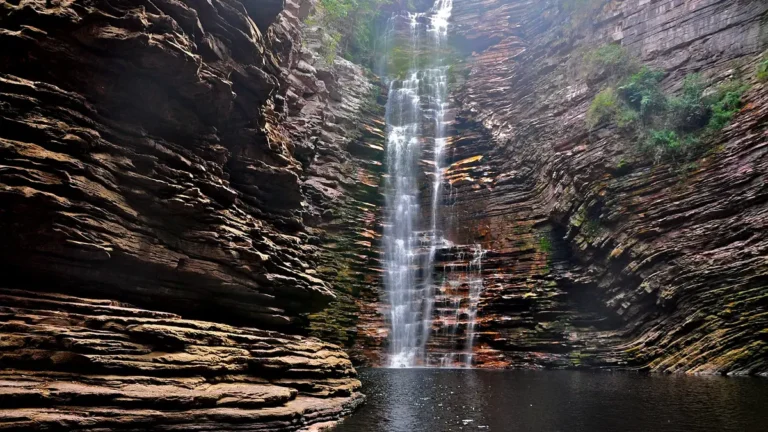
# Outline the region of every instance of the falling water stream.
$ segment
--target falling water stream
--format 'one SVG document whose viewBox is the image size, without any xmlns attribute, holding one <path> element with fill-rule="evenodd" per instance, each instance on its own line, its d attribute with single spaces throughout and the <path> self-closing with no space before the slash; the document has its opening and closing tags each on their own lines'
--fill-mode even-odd
<svg viewBox="0 0 768 432">
<path fill-rule="evenodd" d="M 395 14 L 389 21 L 384 39 L 385 50 L 391 58 L 387 58 L 389 90 L 386 118 L 387 124 L 387 157 L 388 175 L 384 234 L 385 288 L 390 308 L 389 367 L 431 366 L 428 342 L 433 331 L 436 285 L 434 274 L 436 258 L 440 250 L 452 247 L 440 225 L 447 141 L 446 117 L 448 89 L 447 38 L 453 0 L 437 0 L 428 12 Z M 477 305 L 482 286 L 482 277 L 478 282 L 470 282 L 468 298 L 465 302 L 453 301 L 455 315 L 453 332 L 455 336 L 461 314 L 466 318 L 466 343 L 463 353 L 465 365 L 471 363 Z M 430 181 L 429 200 L 420 200 L 421 184 Z M 453 366 L 455 362 L 444 357 L 433 366 Z M 469 265 L 469 270 L 480 267 L 481 253 Z M 428 202 L 429 209 L 421 208 Z"/>
</svg>

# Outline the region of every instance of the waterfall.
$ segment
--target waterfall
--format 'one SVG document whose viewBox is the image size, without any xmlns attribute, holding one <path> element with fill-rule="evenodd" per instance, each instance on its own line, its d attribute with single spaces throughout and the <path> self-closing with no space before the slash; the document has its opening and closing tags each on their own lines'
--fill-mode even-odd
<svg viewBox="0 0 768 432">
<path fill-rule="evenodd" d="M 473 352 L 477 314 L 478 307 L 483 289 L 482 262 L 486 252 L 478 243 L 473 248 L 473 255 L 468 267 L 467 275 L 469 279 L 469 300 L 467 308 L 467 322 L 465 356 L 465 365 L 471 366 L 473 358 Z"/>
<path fill-rule="evenodd" d="M 393 81 L 390 85 L 387 115 L 388 130 L 387 135 L 387 153 L 389 190 L 385 197 L 389 220 L 385 225 L 384 240 L 386 268 L 385 283 L 390 300 L 391 311 L 390 316 L 391 325 L 390 342 L 392 354 L 391 365 L 402 367 L 414 365 L 418 354 L 419 342 L 418 338 L 419 312 L 413 307 L 418 298 L 416 291 L 417 274 L 416 251 L 417 239 L 413 236 L 418 210 L 417 159 L 420 153 L 420 145 L 418 137 L 417 107 L 419 103 L 418 83 L 415 77 L 401 81 L 399 89 L 395 87 L 398 83 Z"/>
<path fill-rule="evenodd" d="M 444 153 L 447 142 L 446 131 L 446 115 L 448 84 L 448 67 L 445 63 L 445 49 L 453 0 L 436 0 L 433 7 L 427 13 L 411 13 L 394 15 L 389 21 L 384 39 L 384 48 L 391 53 L 385 62 L 389 67 L 389 95 L 386 112 L 387 130 L 387 178 L 385 224 L 383 237 L 385 272 L 384 283 L 390 306 L 389 367 L 429 366 L 427 346 L 432 330 L 435 285 L 433 275 L 437 250 L 446 244 L 439 222 L 439 215 L 444 177 Z M 419 199 L 420 178 L 425 175 L 431 179 L 429 212 L 422 210 Z M 431 159 L 423 157 L 431 149 Z M 424 169 L 421 165 L 430 165 L 431 169 Z"/>
<path fill-rule="evenodd" d="M 464 345 L 460 352 L 450 351 L 439 354 L 437 358 L 439 367 L 453 368 L 462 366 L 470 368 L 473 363 L 473 351 L 476 334 L 477 313 L 484 287 L 482 262 L 486 252 L 480 244 L 450 247 L 452 262 L 443 264 L 442 286 L 439 294 L 441 306 L 438 310 L 438 318 L 442 330 L 440 335 L 443 339 L 443 344 L 450 347 Z M 459 329 L 462 323 L 462 316 L 465 317 L 464 341 L 459 335 Z M 467 295 L 463 296 L 463 289 L 466 289 Z"/>
</svg>

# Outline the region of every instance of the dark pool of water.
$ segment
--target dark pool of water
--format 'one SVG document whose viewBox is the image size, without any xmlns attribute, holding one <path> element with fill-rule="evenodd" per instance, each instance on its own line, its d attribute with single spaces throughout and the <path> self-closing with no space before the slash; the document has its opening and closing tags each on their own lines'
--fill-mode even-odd
<svg viewBox="0 0 768 432">
<path fill-rule="evenodd" d="M 768 432 L 768 380 L 759 378 L 729 378 L 717 376 L 670 376 L 624 373 L 561 371 L 535 372 L 511 371 L 414 369 L 370 369 L 360 371 L 368 401 L 358 412 L 335 428 L 333 432 L 445 432 L 450 431 L 559 432 L 682 432 L 703 431 Z"/>
</svg>

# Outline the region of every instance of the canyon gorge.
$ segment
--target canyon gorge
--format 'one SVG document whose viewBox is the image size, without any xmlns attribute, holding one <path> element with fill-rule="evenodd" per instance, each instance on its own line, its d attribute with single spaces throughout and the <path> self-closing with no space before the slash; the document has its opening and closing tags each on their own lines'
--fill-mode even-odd
<svg viewBox="0 0 768 432">
<path fill-rule="evenodd" d="M 366 401 L 356 367 L 603 370 L 663 373 L 768 376 L 768 2 L 761 0 L 372 0 L 370 51 L 365 57 L 321 20 L 333 11 L 321 0 L 0 0 L 0 375 L 0 430 L 116 430 L 273 431 L 316 430 L 349 415 Z M 645 132 L 655 122 L 667 122 L 693 98 L 699 111 L 685 114 L 702 125 Z M 656 100 L 664 100 L 662 114 L 647 114 Z"/>
</svg>

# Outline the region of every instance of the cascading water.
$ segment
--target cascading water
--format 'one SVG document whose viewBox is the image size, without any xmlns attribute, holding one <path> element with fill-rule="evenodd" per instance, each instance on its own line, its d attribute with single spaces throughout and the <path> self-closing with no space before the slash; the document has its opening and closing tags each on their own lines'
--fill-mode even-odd
<svg viewBox="0 0 768 432">
<path fill-rule="evenodd" d="M 478 306 L 483 289 L 482 262 L 486 252 L 478 243 L 473 248 L 473 255 L 468 267 L 467 275 L 469 279 L 469 301 L 467 309 L 467 322 L 465 354 L 465 363 L 468 367 L 472 364 L 476 322 Z"/>
<path fill-rule="evenodd" d="M 383 239 L 385 268 L 384 282 L 390 306 L 389 367 L 431 366 L 430 356 L 427 349 L 432 330 L 433 314 L 444 315 L 445 310 L 435 311 L 435 282 L 433 274 L 438 250 L 450 247 L 440 226 L 440 210 L 443 192 L 445 151 L 448 143 L 446 124 L 449 67 L 446 63 L 447 35 L 453 0 L 436 0 L 429 12 L 397 14 L 389 20 L 384 40 L 384 49 L 390 55 L 384 63 L 388 69 L 382 73 L 389 77 L 389 94 L 387 108 L 387 155 L 388 177 L 386 193 L 386 213 Z M 466 364 L 470 364 L 478 291 L 470 284 L 469 305 L 462 308 L 461 300 L 453 299 L 454 338 L 461 314 L 466 317 Z M 420 185 L 425 177 L 430 179 L 429 200 L 420 201 Z M 437 361 L 435 365 L 453 366 L 454 362 Z M 421 208 L 421 202 L 429 202 L 429 211 Z"/>
<path fill-rule="evenodd" d="M 421 151 L 418 133 L 419 128 L 418 109 L 420 101 L 418 90 L 418 78 L 414 75 L 401 81 L 393 81 L 390 85 L 387 113 L 388 132 L 387 141 L 387 154 L 389 181 L 389 189 L 387 196 L 388 222 L 385 226 L 384 237 L 386 268 L 385 282 L 391 306 L 390 319 L 391 323 L 390 343 L 392 355 L 390 365 L 396 367 L 406 367 L 415 365 L 423 347 L 420 326 L 422 314 L 418 307 L 419 298 L 417 285 L 418 275 L 417 250 L 418 240 L 414 234 L 417 221 L 418 206 L 418 170 L 417 161 Z"/>
<path fill-rule="evenodd" d="M 457 349 L 434 353 L 439 367 L 470 367 L 473 362 L 473 350 L 476 333 L 477 314 L 484 286 L 482 262 L 486 252 L 479 244 L 450 247 L 445 255 L 452 261 L 443 264 L 442 284 L 438 294 L 439 304 L 437 318 L 441 330 L 439 334 L 443 346 L 456 348 Z M 464 335 L 459 335 L 459 329 L 464 325 Z"/>
</svg>

